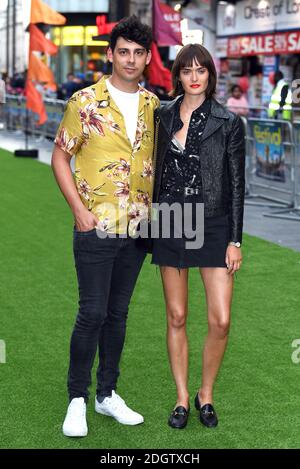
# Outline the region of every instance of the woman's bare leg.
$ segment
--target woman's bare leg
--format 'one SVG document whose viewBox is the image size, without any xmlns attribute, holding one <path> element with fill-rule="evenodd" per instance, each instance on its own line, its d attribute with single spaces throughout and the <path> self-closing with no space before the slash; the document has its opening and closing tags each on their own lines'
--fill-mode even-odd
<svg viewBox="0 0 300 469">
<path fill-rule="evenodd" d="M 170 364 L 177 390 L 177 400 L 176 407 L 181 405 L 187 409 L 189 406 L 189 396 L 187 384 L 188 380 L 188 342 L 186 332 L 186 321 L 188 310 L 188 269 L 181 269 L 179 272 L 177 268 L 169 267 L 160 267 L 166 305 L 167 321 L 167 342 Z"/>
<path fill-rule="evenodd" d="M 202 367 L 202 383 L 199 392 L 200 404 L 213 403 L 213 388 L 224 354 L 226 348 L 230 324 L 230 316 L 233 287 L 233 276 L 228 274 L 226 268 L 201 268 L 200 270 L 205 289 L 207 306 L 208 322 L 208 333 L 203 350 Z"/>
</svg>

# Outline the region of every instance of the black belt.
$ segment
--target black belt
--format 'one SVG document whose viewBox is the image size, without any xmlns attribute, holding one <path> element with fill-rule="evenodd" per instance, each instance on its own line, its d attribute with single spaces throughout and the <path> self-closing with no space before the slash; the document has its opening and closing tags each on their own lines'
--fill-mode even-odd
<svg viewBox="0 0 300 469">
<path fill-rule="evenodd" d="M 173 188 L 164 188 L 163 187 L 162 192 L 171 194 L 176 193 L 180 193 L 186 195 L 199 195 L 201 192 L 202 191 L 198 188 L 185 187 L 183 188 L 175 188 L 171 187 Z"/>
<path fill-rule="evenodd" d="M 181 194 L 183 193 L 185 195 L 198 195 L 202 194 L 202 191 L 196 187 L 184 187 L 179 189 L 174 187 L 163 187 L 161 191 L 161 193 L 170 195 L 173 194 Z"/>
</svg>

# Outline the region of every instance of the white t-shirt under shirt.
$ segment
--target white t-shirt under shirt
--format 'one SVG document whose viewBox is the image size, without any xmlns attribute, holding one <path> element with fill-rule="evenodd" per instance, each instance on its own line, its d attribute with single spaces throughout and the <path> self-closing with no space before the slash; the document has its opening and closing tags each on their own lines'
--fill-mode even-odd
<svg viewBox="0 0 300 469">
<path fill-rule="evenodd" d="M 133 146 L 135 139 L 137 124 L 138 115 L 139 99 L 139 91 L 132 93 L 125 92 L 121 91 L 115 87 L 110 83 L 109 79 L 106 79 L 106 85 L 109 92 L 111 96 L 121 112 L 124 118 L 127 135 L 130 141 L 132 146 Z"/>
</svg>

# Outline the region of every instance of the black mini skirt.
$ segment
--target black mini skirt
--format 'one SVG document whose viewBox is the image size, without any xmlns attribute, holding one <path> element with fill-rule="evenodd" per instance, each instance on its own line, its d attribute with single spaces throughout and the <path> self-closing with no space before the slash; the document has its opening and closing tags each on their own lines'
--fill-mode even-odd
<svg viewBox="0 0 300 469">
<path fill-rule="evenodd" d="M 229 214 L 218 216 L 204 218 L 204 239 L 202 247 L 194 249 L 187 248 L 187 242 L 195 240 L 184 237 L 178 238 L 174 237 L 174 230 L 173 221 L 171 218 L 170 237 L 164 239 L 161 235 L 161 225 L 159 228 L 159 238 L 153 239 L 152 250 L 152 259 L 151 263 L 156 265 L 174 267 L 179 269 L 183 268 L 198 267 L 221 267 L 226 268 L 225 257 L 230 237 Z M 159 201 L 164 202 L 168 201 L 169 203 L 182 202 L 176 198 L 165 198 Z M 196 202 L 194 198 L 185 198 L 184 202 Z M 162 225 L 161 216 L 158 224 Z"/>
</svg>

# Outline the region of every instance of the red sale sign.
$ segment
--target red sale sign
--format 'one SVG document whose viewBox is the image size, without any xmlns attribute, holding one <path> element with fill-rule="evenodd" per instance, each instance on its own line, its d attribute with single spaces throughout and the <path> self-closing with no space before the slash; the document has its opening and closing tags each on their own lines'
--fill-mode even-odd
<svg viewBox="0 0 300 469">
<path fill-rule="evenodd" d="M 287 53 L 285 54 L 300 53 L 300 30 L 295 32 L 277 33 L 272 34 L 248 36 L 242 36 L 230 38 L 228 40 L 228 44 L 227 57 L 235 57 L 255 55 L 273 55 Z"/>
</svg>

